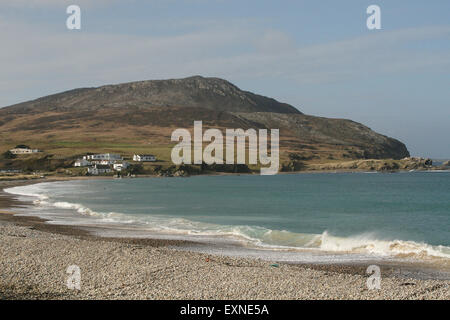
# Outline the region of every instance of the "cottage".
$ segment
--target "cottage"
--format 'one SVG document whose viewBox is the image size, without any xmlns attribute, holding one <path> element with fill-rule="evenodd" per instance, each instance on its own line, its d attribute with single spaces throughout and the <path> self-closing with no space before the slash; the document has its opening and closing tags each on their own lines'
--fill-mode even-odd
<svg viewBox="0 0 450 320">
<path fill-rule="evenodd" d="M 101 165 L 97 165 L 96 163 L 96 165 L 89 167 L 88 168 L 88 174 L 96 175 L 108 173 L 112 172 L 112 170 L 110 166 Z"/>
<path fill-rule="evenodd" d="M 87 160 L 104 161 L 102 160 L 109 161 L 115 161 L 122 160 L 122 159 L 121 155 L 117 154 L 105 153 L 107 154 L 97 154 L 84 156 L 83 159 Z"/>
<path fill-rule="evenodd" d="M 96 164 L 109 166 L 114 164 L 115 162 L 116 161 L 108 160 L 103 160 L 99 161 L 91 161 Z"/>
<path fill-rule="evenodd" d="M 156 157 L 153 155 L 136 155 L 136 153 L 133 157 L 134 162 L 135 161 L 142 162 L 154 162 L 156 161 Z"/>
<path fill-rule="evenodd" d="M 115 171 L 119 171 L 119 172 L 128 168 L 129 167 L 129 163 L 124 161 L 125 162 L 120 163 L 117 163 L 113 164 L 113 168 Z"/>
<path fill-rule="evenodd" d="M 9 174 L 14 173 L 21 173 L 22 171 L 23 170 L 15 169 L 0 169 L 0 173 L 5 173 Z"/>
<path fill-rule="evenodd" d="M 91 164 L 91 162 L 85 159 L 79 159 L 75 161 L 74 166 L 77 167 L 83 167 L 90 166 Z"/>
<path fill-rule="evenodd" d="M 22 148 L 15 148 L 10 150 L 9 151 L 13 154 L 30 154 L 35 153 L 42 152 L 42 151 L 38 149 Z"/>
</svg>

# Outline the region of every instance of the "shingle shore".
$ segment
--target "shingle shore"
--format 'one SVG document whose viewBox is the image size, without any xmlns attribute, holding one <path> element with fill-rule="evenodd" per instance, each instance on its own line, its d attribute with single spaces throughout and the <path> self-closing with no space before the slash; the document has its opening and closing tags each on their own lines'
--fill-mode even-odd
<svg viewBox="0 0 450 320">
<path fill-rule="evenodd" d="M 82 238 L 72 235 L 56 234 L 37 230 L 29 226 L 20 226 L 9 221 L 1 220 L 0 227 L 0 299 L 450 299 L 450 281 L 385 278 L 381 279 L 381 290 L 368 290 L 366 284 L 367 276 L 281 264 L 277 267 L 270 265 L 274 263 L 259 260 L 216 256 L 175 250 L 164 246 L 143 245 L 139 243 Z M 67 268 L 71 265 L 78 265 L 81 271 L 81 290 L 72 290 L 67 287 Z M 332 270 L 340 270 L 335 265 Z"/>
</svg>

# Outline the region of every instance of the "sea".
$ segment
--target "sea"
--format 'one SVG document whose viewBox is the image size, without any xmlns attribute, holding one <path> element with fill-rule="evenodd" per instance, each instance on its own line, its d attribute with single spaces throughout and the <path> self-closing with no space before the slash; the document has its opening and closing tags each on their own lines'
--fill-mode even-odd
<svg viewBox="0 0 450 320">
<path fill-rule="evenodd" d="M 175 239 L 189 240 L 194 244 L 187 249 L 220 254 L 265 258 L 270 260 L 325 263 L 376 260 L 388 261 L 397 259 L 450 261 L 450 171 L 428 171 L 423 172 L 373 173 L 314 173 L 282 174 L 271 176 L 249 175 L 201 176 L 170 178 L 89 179 L 41 183 L 10 188 L 5 190 L 30 203 L 30 207 L 19 209 L 18 214 L 39 216 L 49 223 L 85 227 L 103 236 Z"/>
</svg>

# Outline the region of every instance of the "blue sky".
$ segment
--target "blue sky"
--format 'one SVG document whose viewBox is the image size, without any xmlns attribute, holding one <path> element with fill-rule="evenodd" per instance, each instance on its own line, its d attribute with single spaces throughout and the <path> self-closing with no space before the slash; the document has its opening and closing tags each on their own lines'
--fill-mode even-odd
<svg viewBox="0 0 450 320">
<path fill-rule="evenodd" d="M 371 1 L 357 0 L 335 1 L 155 0 L 144 1 L 122 0 L 71 0 L 22 0 L 0 1 L 0 107 L 69 89 L 140 80 L 184 77 L 197 74 L 225 78 L 245 90 L 266 95 L 291 104 L 308 114 L 351 119 L 362 123 L 379 132 L 399 139 L 405 143 L 413 155 L 441 158 L 450 158 L 450 10 L 450 0 L 421 1 Z M 70 4 L 79 4 L 82 12 L 82 27 L 80 31 L 67 31 L 65 9 Z M 366 26 L 366 8 L 373 3 L 381 7 L 382 30 L 368 30 Z"/>
</svg>

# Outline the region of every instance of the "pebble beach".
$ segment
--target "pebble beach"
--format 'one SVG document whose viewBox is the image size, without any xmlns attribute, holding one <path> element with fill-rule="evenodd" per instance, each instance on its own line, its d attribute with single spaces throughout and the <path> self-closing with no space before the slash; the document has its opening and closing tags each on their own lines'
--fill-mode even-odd
<svg viewBox="0 0 450 320">
<path fill-rule="evenodd" d="M 83 230 L 70 227 L 50 225 L 39 218 L 14 216 L 8 208 L 19 205 L 2 193 L 0 197 L 0 258 L 0 299 L 413 299 L 450 299 L 450 280 L 426 280 L 389 276 L 382 277 L 380 289 L 369 290 L 366 284 L 368 277 L 362 268 L 335 265 L 323 266 L 284 264 L 254 259 L 205 254 L 173 249 L 173 245 L 183 245 L 176 241 L 144 239 L 120 239 L 96 237 Z M 67 268 L 73 264 L 79 267 L 81 277 L 80 290 L 67 288 L 68 277 Z"/>
</svg>

